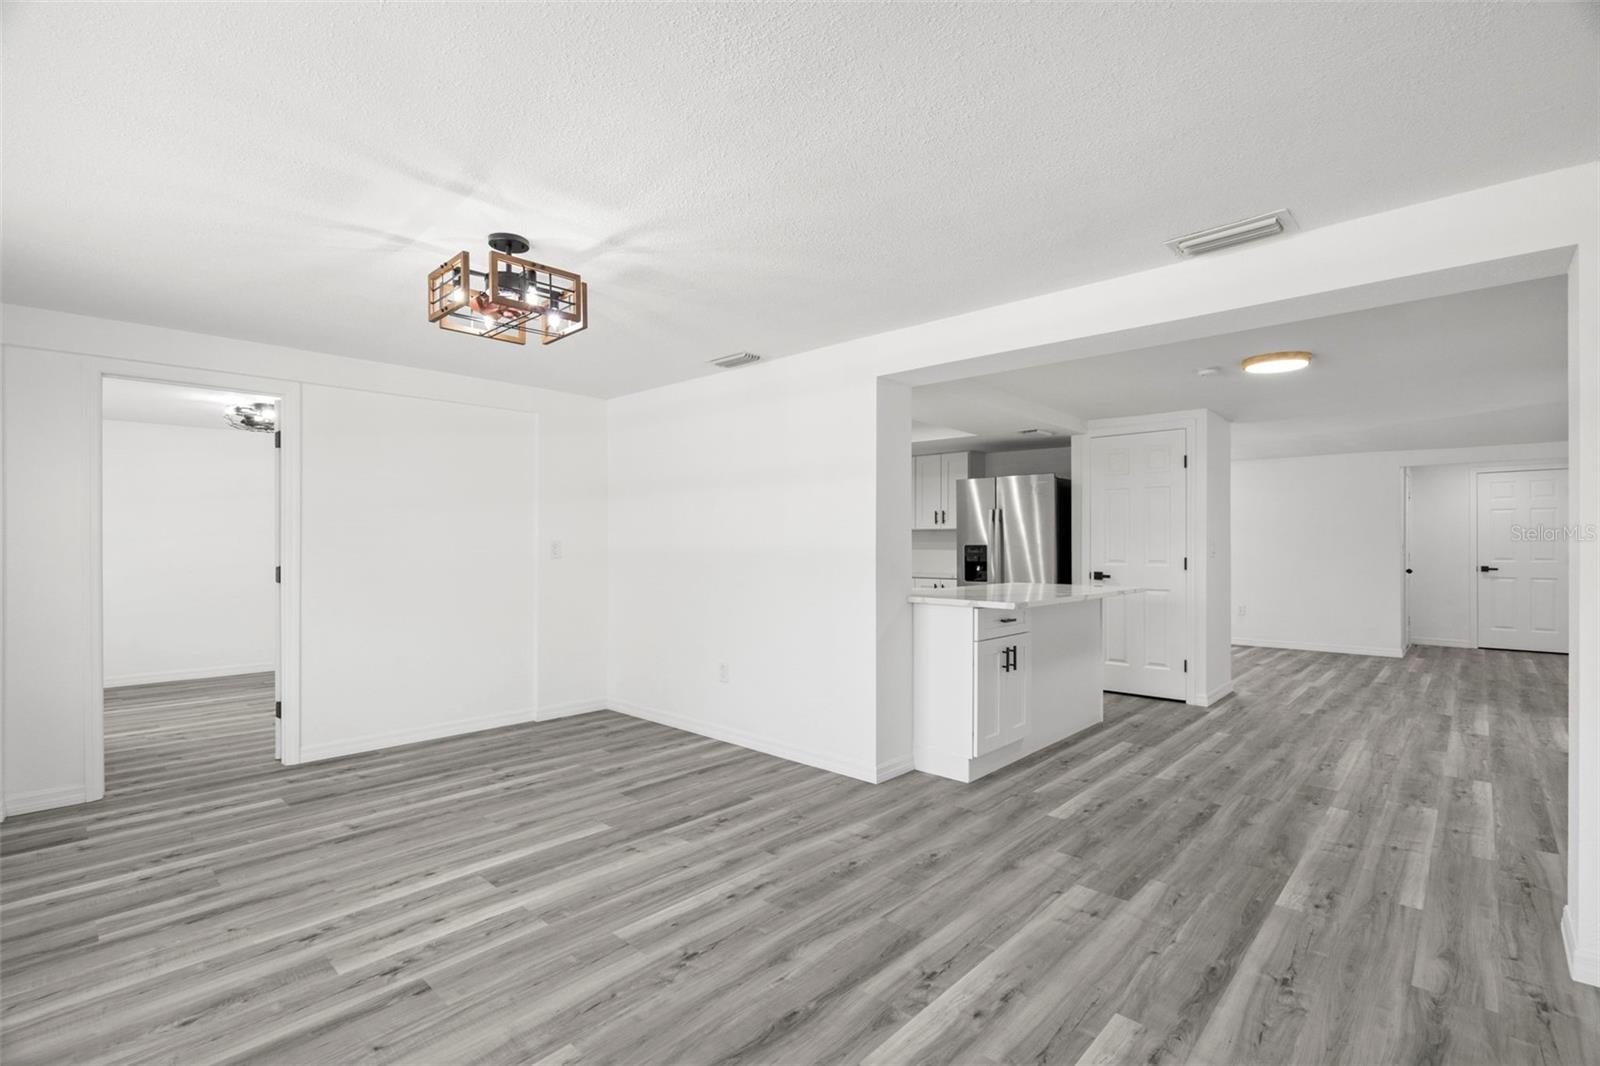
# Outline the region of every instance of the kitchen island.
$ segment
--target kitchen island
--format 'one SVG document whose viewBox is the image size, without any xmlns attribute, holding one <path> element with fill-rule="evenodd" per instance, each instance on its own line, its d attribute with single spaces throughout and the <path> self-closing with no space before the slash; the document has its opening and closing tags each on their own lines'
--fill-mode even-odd
<svg viewBox="0 0 1600 1066">
<path fill-rule="evenodd" d="M 1108 585 L 983 584 L 914 592 L 908 599 L 913 605 L 913 753 L 915 769 L 966 783 L 1103 721 L 1101 600 L 1138 593 L 1139 589 Z"/>
</svg>

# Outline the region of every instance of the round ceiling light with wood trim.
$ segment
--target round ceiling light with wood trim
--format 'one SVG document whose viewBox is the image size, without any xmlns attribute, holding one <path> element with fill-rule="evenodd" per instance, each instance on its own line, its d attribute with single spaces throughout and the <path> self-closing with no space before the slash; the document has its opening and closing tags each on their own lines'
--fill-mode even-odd
<svg viewBox="0 0 1600 1066">
<path fill-rule="evenodd" d="M 1303 369 L 1309 365 L 1312 359 L 1312 353 L 1305 351 L 1279 351 L 1252 356 L 1241 360 L 1241 368 L 1244 372 L 1254 374 L 1274 374 L 1290 372 Z"/>
</svg>

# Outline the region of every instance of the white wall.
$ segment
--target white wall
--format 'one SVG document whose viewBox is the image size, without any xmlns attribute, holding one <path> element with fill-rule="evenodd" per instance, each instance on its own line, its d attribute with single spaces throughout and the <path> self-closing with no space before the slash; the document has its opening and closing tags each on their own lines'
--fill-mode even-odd
<svg viewBox="0 0 1600 1066">
<path fill-rule="evenodd" d="M 989 477 L 1034 474 L 1051 474 L 1064 479 L 1072 478 L 1071 445 L 1067 444 L 1057 447 L 987 452 L 983 454 L 983 475 Z"/>
<path fill-rule="evenodd" d="M 1401 655 L 1401 468 L 1388 452 L 1234 462 L 1232 511 L 1234 643 L 1374 655 Z"/>
<path fill-rule="evenodd" d="M 103 488 L 104 674 L 107 687 L 274 670 L 277 650 L 276 517 L 275 455 L 271 435 L 236 430 L 109 420 L 103 426 Z"/>
<path fill-rule="evenodd" d="M 302 391 L 303 450 L 316 461 L 305 464 L 302 501 L 302 758 L 321 758 L 533 719 L 537 701 L 538 635 L 537 420 L 529 413 L 348 389 L 308 386 Z"/>
<path fill-rule="evenodd" d="M 1233 641 L 1238 644 L 1392 656 L 1404 653 L 1404 469 L 1413 468 L 1413 493 L 1422 492 L 1427 506 L 1458 507 L 1451 530 L 1441 518 L 1414 525 L 1413 640 L 1428 642 L 1443 622 L 1434 620 L 1459 608 L 1453 589 L 1436 599 L 1434 589 L 1446 573 L 1464 573 L 1470 565 L 1465 541 L 1452 540 L 1468 519 L 1465 472 L 1470 464 L 1563 457 L 1565 443 L 1406 452 L 1376 452 L 1234 462 L 1233 467 Z"/>
<path fill-rule="evenodd" d="M 603 401 L 543 390 L 316 353 L 26 308 L 5 307 L 3 352 L 5 541 L 3 731 L 7 814 L 98 798 L 98 751 L 94 732 L 99 702 L 100 377 L 104 374 L 217 384 L 215 374 L 249 376 L 275 391 L 316 402 L 314 386 L 469 406 L 478 411 L 525 411 L 537 415 L 537 585 L 526 591 L 536 604 L 536 636 L 524 652 L 496 663 L 497 679 L 520 693 L 513 710 L 543 718 L 601 707 L 605 697 L 606 572 L 605 427 Z M 307 433 L 298 462 L 308 482 L 314 484 L 326 458 L 316 433 Z M 427 726 L 441 730 L 480 711 L 441 705 Z M 285 695 L 313 709 L 321 693 L 313 670 L 304 691 Z M 422 668 L 448 674 L 453 664 L 441 656 Z M 345 619 L 350 625 L 380 624 L 375 605 L 369 616 Z M 563 542 L 562 559 L 551 559 L 550 542 Z M 449 560 L 417 559 L 416 566 L 449 565 Z M 536 698 L 526 691 L 529 670 L 537 680 Z M 316 622 L 315 609 L 301 620 L 309 632 Z M 307 722 L 313 748 L 316 725 Z"/>
<path fill-rule="evenodd" d="M 813 373 L 806 360 L 783 360 L 610 401 L 610 667 L 612 707 L 870 781 L 878 776 L 878 636 L 880 624 L 877 586 L 880 558 L 898 574 L 902 607 L 910 586 L 910 423 L 908 398 L 898 456 L 879 453 L 879 385 L 870 374 L 836 382 Z M 881 481 L 904 511 L 895 521 L 880 508 L 878 460 L 893 464 Z M 893 555 L 877 553 L 878 530 L 893 544 Z"/>
</svg>

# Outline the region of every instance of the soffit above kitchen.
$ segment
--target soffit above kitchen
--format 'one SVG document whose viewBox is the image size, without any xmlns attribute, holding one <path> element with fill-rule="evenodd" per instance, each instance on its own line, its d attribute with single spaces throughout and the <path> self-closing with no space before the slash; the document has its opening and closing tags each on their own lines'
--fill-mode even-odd
<svg viewBox="0 0 1600 1066">
<path fill-rule="evenodd" d="M 924 435 L 919 451 L 970 451 L 973 439 L 995 448 L 994 440 L 1054 409 L 1060 424 L 1198 408 L 1211 409 L 1230 421 L 1233 458 L 1265 458 L 1344 452 L 1423 449 L 1547 442 L 1566 439 L 1567 278 L 1553 277 L 1088 358 L 1074 359 L 913 389 L 913 418 L 961 435 L 942 442 Z M 1242 372 L 1240 358 L 1285 349 L 1304 349 L 1315 354 L 1311 365 L 1290 375 L 1255 375 Z"/>
</svg>

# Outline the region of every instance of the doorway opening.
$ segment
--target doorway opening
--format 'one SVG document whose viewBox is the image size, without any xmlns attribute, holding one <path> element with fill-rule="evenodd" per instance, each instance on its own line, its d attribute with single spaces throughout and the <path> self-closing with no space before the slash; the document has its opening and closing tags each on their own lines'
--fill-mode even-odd
<svg viewBox="0 0 1600 1066">
<path fill-rule="evenodd" d="M 284 755 L 280 709 L 281 479 L 280 395 L 105 376 L 101 399 L 101 556 L 105 777 L 107 795 L 150 794 L 190 784 L 195 776 L 224 774 L 242 779 L 275 768 Z"/>
<path fill-rule="evenodd" d="M 1568 558 L 1575 531 L 1569 523 L 1566 459 L 1553 453 L 1547 458 L 1413 466 L 1406 469 L 1407 623 L 1412 641 L 1420 644 L 1565 654 L 1569 651 Z"/>
</svg>

